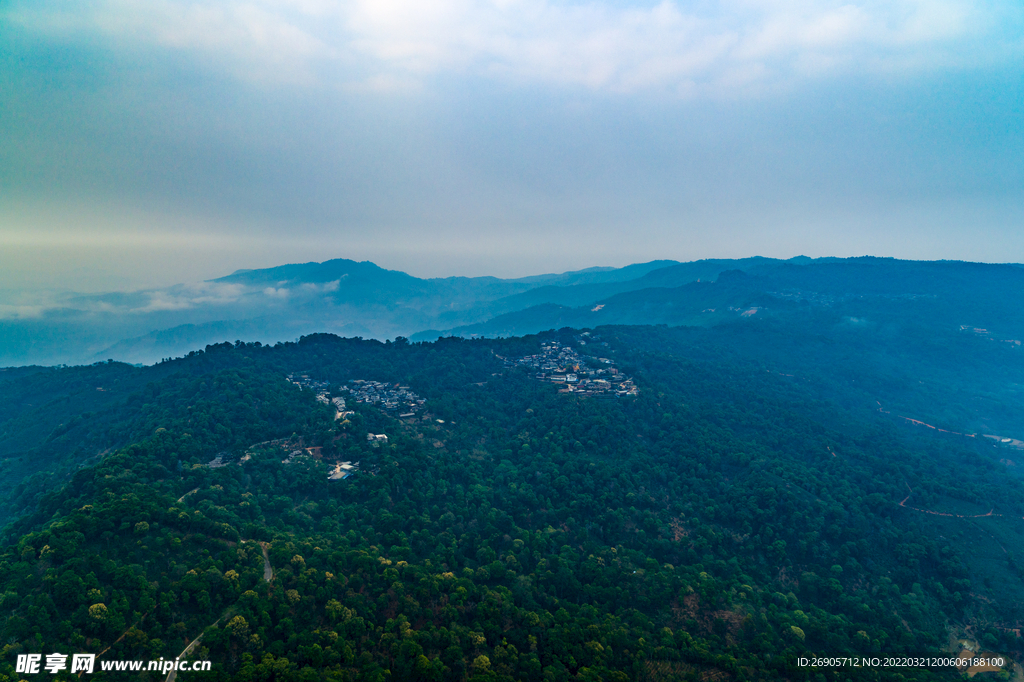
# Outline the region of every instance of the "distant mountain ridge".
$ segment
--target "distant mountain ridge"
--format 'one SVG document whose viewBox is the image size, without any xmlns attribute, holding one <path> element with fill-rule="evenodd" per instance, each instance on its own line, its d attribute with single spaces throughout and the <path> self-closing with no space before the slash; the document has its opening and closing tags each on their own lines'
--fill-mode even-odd
<svg viewBox="0 0 1024 682">
<path fill-rule="evenodd" d="M 109 359 L 146 364 L 222 341 L 246 340 L 273 343 L 317 332 L 382 339 L 402 336 L 429 341 L 444 335 L 509 336 L 568 326 L 589 327 L 606 324 L 714 325 L 844 304 L 854 317 L 893 307 L 892 300 L 903 300 L 904 318 L 919 324 L 970 325 L 1024 338 L 1024 319 L 1016 307 L 1024 288 L 1024 267 L 950 261 L 906 261 L 884 258 L 799 258 L 784 260 L 759 257 L 684 262 L 660 260 L 617 268 L 600 267 L 513 279 L 490 277 L 421 278 L 366 262 L 341 259 L 239 271 L 207 282 L 139 292 L 71 297 L 33 317 L 0 319 L 0 365 L 83 363 Z M 721 282 L 723 272 L 734 273 Z"/>
<path fill-rule="evenodd" d="M 932 325 L 947 329 L 964 325 L 1018 340 L 1024 338 L 1024 316 L 1018 304 L 1024 294 L 1024 270 L 1020 266 L 946 261 L 921 262 L 866 257 L 851 259 L 794 259 L 790 261 L 763 259 L 683 263 L 656 270 L 624 287 L 543 288 L 510 297 L 523 304 L 481 323 L 413 335 L 412 340 L 430 340 L 439 335 L 476 336 L 506 336 L 527 334 L 560 327 L 590 328 L 610 324 L 655 324 L 705 326 L 745 319 L 804 313 L 815 307 L 926 327 Z"/>
</svg>

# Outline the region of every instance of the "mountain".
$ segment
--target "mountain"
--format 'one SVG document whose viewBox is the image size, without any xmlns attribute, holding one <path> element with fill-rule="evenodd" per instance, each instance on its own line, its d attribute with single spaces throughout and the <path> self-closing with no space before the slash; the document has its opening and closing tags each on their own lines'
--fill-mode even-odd
<svg viewBox="0 0 1024 682">
<path fill-rule="evenodd" d="M 632 324 L 707 325 L 744 317 L 802 316 L 810 310 L 844 311 L 847 316 L 879 316 L 923 329 L 946 330 L 968 327 L 1009 338 L 1024 338 L 1024 318 L 1016 303 L 1024 293 L 1024 270 L 1020 266 L 941 261 L 937 262 L 898 261 L 894 259 L 860 258 L 785 262 L 750 258 L 741 268 L 724 268 L 735 263 L 726 261 L 669 266 L 630 282 L 631 288 L 619 292 L 611 289 L 540 289 L 511 297 L 525 304 L 486 321 L 445 330 L 421 332 L 411 338 L 428 339 L 439 335 L 494 336 L 529 333 L 566 326 L 586 327 L 604 324 Z M 696 265 L 716 275 L 692 281 Z"/>
<path fill-rule="evenodd" d="M 487 277 L 422 279 L 367 263 L 341 259 L 240 272 L 203 283 L 141 292 L 65 297 L 27 317 L 0 320 L 0 364 L 66 364 L 112 359 L 134 363 L 150 363 L 223 341 L 248 340 L 275 343 L 318 332 L 378 339 L 405 337 L 426 341 L 445 335 L 494 336 L 530 333 L 567 326 L 586 327 L 608 324 L 716 325 L 744 317 L 800 316 L 809 311 L 829 310 L 857 318 L 879 316 L 900 325 L 915 324 L 924 335 L 963 326 L 988 330 L 1006 340 L 1024 338 L 1024 322 L 1014 302 L 1024 291 L 1024 269 L 1017 266 L 954 262 L 920 262 L 878 258 L 818 259 L 799 257 L 785 261 L 763 258 L 690 262 L 656 261 L 617 269 L 603 268 L 509 280 Z M 731 273 L 728 281 L 720 282 L 721 273 Z"/>
<path fill-rule="evenodd" d="M 86 296 L 68 295 L 31 307 L 21 316 L 0 320 L 0 365 L 77 363 L 113 359 L 135 363 L 150 363 L 214 343 L 244 339 L 273 343 L 320 331 L 382 339 L 415 334 L 428 329 L 456 329 L 540 305 L 583 306 L 619 293 L 654 287 L 675 287 L 692 281 L 713 279 L 723 270 L 742 268 L 761 271 L 783 262 L 754 257 L 737 261 L 711 260 L 688 263 L 657 261 L 618 268 L 591 268 L 579 271 L 506 280 L 491 277 L 420 279 L 401 272 L 387 270 L 370 263 L 341 259 L 256 270 L 245 270 L 206 282 L 145 291 Z"/>
<path fill-rule="evenodd" d="M 68 295 L 27 307 L 21 316 L 0 320 L 0 365 L 74 363 L 110 359 L 148 363 L 182 354 L 210 343 L 246 338 L 270 342 L 294 339 L 303 334 L 324 331 L 382 339 L 411 334 L 426 328 L 447 327 L 483 321 L 509 309 L 505 303 L 492 308 L 491 303 L 553 282 L 568 286 L 633 280 L 672 261 L 662 261 L 619 268 L 603 268 L 505 281 L 494 277 L 422 279 L 365 262 L 337 259 L 329 261 L 242 271 L 207 282 L 145 291 L 86 296 Z"/>
<path fill-rule="evenodd" d="M 284 344 L 224 343 L 144 368 L 108 361 L 86 367 L 10 369 L 0 373 L 0 446 L 6 455 L 6 525 L 0 546 L 0 675 L 14 680 L 17 655 L 94 653 L 98 670 L 115 660 L 172 660 L 197 641 L 184 659 L 211 661 L 212 670 L 192 677 L 223 680 L 455 680 L 895 679 L 884 666 L 803 665 L 800 659 L 948 657 L 966 652 L 1003 660 L 986 674 L 1008 678 L 1024 652 L 1015 629 L 1024 615 L 1024 577 L 1015 555 L 1024 520 L 1017 431 L 961 431 L 955 419 L 993 416 L 1015 430 L 1024 424 L 1014 393 L 1024 370 L 1018 347 L 970 330 L 920 339 L 880 321 L 847 321 L 833 304 L 796 299 L 778 317 L 734 316 L 709 326 L 608 326 L 504 339 L 445 338 L 431 343 L 385 342 L 317 334 Z M 753 275 L 734 273 L 682 287 L 693 302 L 748 291 Z M 925 666 L 901 663 L 900 680 L 953 680 L 962 675 L 949 665 Z M 34 465 L 38 475 L 9 488 Z"/>
</svg>

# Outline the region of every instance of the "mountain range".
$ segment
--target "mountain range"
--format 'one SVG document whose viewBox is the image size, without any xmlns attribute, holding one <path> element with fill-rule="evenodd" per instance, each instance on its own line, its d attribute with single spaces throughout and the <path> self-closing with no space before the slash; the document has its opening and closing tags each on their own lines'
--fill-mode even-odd
<svg viewBox="0 0 1024 682">
<path fill-rule="evenodd" d="M 416 341 L 452 335 L 492 337 L 518 335 L 568 326 L 586 328 L 608 324 L 654 324 L 711 326 L 733 321 L 784 317 L 820 309 L 845 310 L 850 318 L 881 316 L 920 326 L 979 328 L 1005 338 L 1024 338 L 1024 322 L 1014 303 L 1024 291 L 1024 268 L 1014 264 L 988 264 L 947 261 L 926 262 L 876 258 L 796 258 L 785 260 L 755 257 L 681 262 L 662 260 L 616 268 L 598 268 L 513 279 L 456 277 L 424 279 L 364 262 L 341 259 L 238 272 L 201 283 L 127 293 L 68 296 L 44 306 L 19 308 L 0 323 L 0 365 L 89 363 L 108 359 L 148 364 L 218 342 L 244 340 L 275 343 L 318 332 L 378 339 L 406 337 Z"/>
</svg>

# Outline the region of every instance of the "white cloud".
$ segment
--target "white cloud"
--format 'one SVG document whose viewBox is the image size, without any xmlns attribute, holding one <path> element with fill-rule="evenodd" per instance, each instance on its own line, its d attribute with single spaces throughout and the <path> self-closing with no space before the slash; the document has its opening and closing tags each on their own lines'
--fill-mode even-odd
<svg viewBox="0 0 1024 682">
<path fill-rule="evenodd" d="M 249 288 L 240 285 L 214 282 L 203 282 L 171 287 L 167 289 L 153 290 L 144 293 L 148 298 L 146 304 L 138 307 L 131 308 L 129 312 L 142 313 L 182 310 L 205 306 L 227 305 L 237 302 L 250 292 Z"/>
<path fill-rule="evenodd" d="M 315 294 L 322 293 L 329 293 L 338 291 L 340 287 L 340 279 L 322 283 L 307 282 L 300 285 L 301 290 L 305 293 Z"/>
<path fill-rule="evenodd" d="M 136 314 L 187 310 L 207 306 L 220 306 L 238 303 L 246 296 L 255 293 L 253 289 L 242 285 L 213 282 L 200 282 L 138 292 L 128 295 L 121 299 L 108 300 L 102 296 L 86 296 L 80 297 L 63 307 L 90 312 L 114 313 L 123 314 L 129 313 Z"/>
<path fill-rule="evenodd" d="M 325 78 L 375 89 L 405 88 L 435 74 L 458 73 L 626 92 L 655 88 L 687 92 L 769 86 L 843 70 L 899 70 L 970 66 L 1009 59 L 1020 46 L 1021 7 L 1008 3 L 961 0 L 721 0 L 690 4 L 667 0 L 652 4 L 624 7 L 596 1 L 570 3 L 544 0 L 185 0 L 79 0 L 52 9 L 46 2 L 17 5 L 6 17 L 33 29 L 66 36 L 84 32 L 195 53 L 252 78 Z"/>
<path fill-rule="evenodd" d="M 154 292 L 150 295 L 148 303 L 144 306 L 130 310 L 131 312 L 138 313 L 143 313 L 165 311 L 174 311 L 188 309 L 193 307 L 192 303 L 189 299 L 174 296 L 170 296 L 163 292 Z"/>
<path fill-rule="evenodd" d="M 16 319 L 39 318 L 46 310 L 45 306 L 15 305 L 4 304 L 0 303 L 0 319 Z"/>
<path fill-rule="evenodd" d="M 332 3 L 302 2 L 220 2 L 177 0 L 97 0 L 93 2 L 60 3 L 58 10 L 35 3 L 29 8 L 17 8 L 7 13 L 9 20 L 57 37 L 96 35 L 116 46 L 133 47 L 139 43 L 191 53 L 216 60 L 218 65 L 252 80 L 310 80 L 309 67 L 319 61 L 330 60 L 336 57 L 335 49 L 301 26 L 301 22 L 314 19 L 321 10 Z"/>
</svg>

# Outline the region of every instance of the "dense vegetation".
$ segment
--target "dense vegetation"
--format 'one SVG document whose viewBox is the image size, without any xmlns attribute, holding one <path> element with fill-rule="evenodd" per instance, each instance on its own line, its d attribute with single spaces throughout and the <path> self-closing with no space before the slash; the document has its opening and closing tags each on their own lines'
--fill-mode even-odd
<svg viewBox="0 0 1024 682">
<path fill-rule="evenodd" d="M 1020 641 L 1007 625 L 1020 618 L 1022 575 L 1016 558 L 964 550 L 983 533 L 1010 548 L 1023 529 L 1024 499 L 990 444 L 915 428 L 857 402 L 870 388 L 839 386 L 832 371 L 785 377 L 738 341 L 724 343 L 713 331 L 648 328 L 605 328 L 585 346 L 571 329 L 544 337 L 610 356 L 642 386 L 636 399 L 584 399 L 563 393 L 499 359 L 536 352 L 540 339 L 382 343 L 317 335 L 289 345 L 225 344 L 147 369 L 113 365 L 22 373 L 11 382 L 80 380 L 82 373 L 122 373 L 126 397 L 92 415 L 94 444 L 117 448 L 45 492 L 27 485 L 0 559 L 1 680 L 16 679 L 11 664 L 17 652 L 104 652 L 104 658 L 172 658 L 203 632 L 195 657 L 215 660 L 214 670 L 189 679 L 415 680 L 878 679 L 894 677 L 876 669 L 813 670 L 796 666 L 798 656 L 858 653 L 917 654 L 945 650 L 949 627 L 966 628 L 989 649 L 1013 653 Z M 346 421 L 283 378 L 295 371 L 339 385 L 351 379 L 400 381 L 427 398 L 427 416 L 401 421 L 363 404 Z M 910 489 L 914 507 L 983 514 L 993 505 L 1002 516 L 976 520 L 937 516 L 899 505 Z M 266 441 L 301 437 L 303 446 L 321 446 L 323 458 L 293 457 Z M 328 461 L 359 461 L 359 472 L 344 481 L 327 481 Z M 903 679 L 936 679 L 949 672 L 902 668 Z M 388 443 L 367 442 L 367 432 L 388 434 Z M 221 452 L 229 467 L 204 466 Z"/>
</svg>

